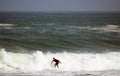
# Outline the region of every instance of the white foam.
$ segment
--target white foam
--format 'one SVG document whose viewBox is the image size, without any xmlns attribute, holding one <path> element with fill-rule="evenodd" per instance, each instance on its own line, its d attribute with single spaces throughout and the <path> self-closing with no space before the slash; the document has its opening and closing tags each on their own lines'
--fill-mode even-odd
<svg viewBox="0 0 120 76">
<path fill-rule="evenodd" d="M 107 32 L 120 32 L 120 29 L 118 25 L 105 25 L 107 26 L 103 26 L 93 27 L 89 26 L 83 27 L 69 26 L 67 27 L 71 28 L 75 28 L 83 30 L 95 30 Z"/>
<path fill-rule="evenodd" d="M 16 25 L 12 24 L 8 24 L 4 23 L 5 24 L 0 24 L 0 29 L 14 29 L 12 28 Z"/>
<path fill-rule="evenodd" d="M 20 26 L 15 27 L 15 24 L 7 24 L 3 23 L 5 24 L 0 24 L 0 29 L 30 29 L 30 27 L 24 27 L 26 26 L 22 27 L 18 27 Z"/>
<path fill-rule="evenodd" d="M 0 24 L 0 26 L 14 26 L 14 24 L 9 24 L 3 23 L 5 24 Z"/>
<path fill-rule="evenodd" d="M 120 30 L 117 25 L 107 25 L 103 27 L 94 27 L 90 29 L 92 30 L 99 30 L 109 32 L 120 32 Z"/>
<path fill-rule="evenodd" d="M 6 52 L 3 48 L 0 52 L 0 72 L 3 73 L 17 73 L 15 72 L 20 73 L 24 72 L 26 73 L 30 73 L 28 72 L 32 73 L 40 71 L 47 71 L 45 70 L 50 71 L 51 70 L 55 71 L 53 70 L 64 71 L 95 71 L 112 70 L 120 70 L 120 52 L 112 52 L 100 54 L 84 53 L 85 54 L 79 53 L 69 53 L 65 52 L 59 53 L 45 53 L 45 54 L 40 51 L 37 51 L 31 54 L 26 54 L 18 53 Z M 59 59 L 59 60 L 63 63 L 59 65 L 60 67 L 59 69 L 52 67 L 51 62 L 51 61 L 53 57 L 55 57 Z"/>
</svg>

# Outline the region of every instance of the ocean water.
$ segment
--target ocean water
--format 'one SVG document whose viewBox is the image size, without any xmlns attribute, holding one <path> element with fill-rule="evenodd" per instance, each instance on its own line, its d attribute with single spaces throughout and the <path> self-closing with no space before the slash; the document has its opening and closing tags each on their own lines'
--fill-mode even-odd
<svg viewBox="0 0 120 76">
<path fill-rule="evenodd" d="M 66 75 L 73 76 L 119 76 L 120 74 L 120 20 L 120 14 L 118 13 L 47 13 L 43 12 L 45 13 L 0 13 L 0 74 L 4 76 L 8 76 L 11 75 L 15 76 L 24 75 L 28 75 L 53 76 L 68 76 Z M 63 64 L 59 64 L 60 68 L 54 68 L 52 63 L 51 65 L 51 62 L 53 57 L 55 57 L 60 60 Z"/>
</svg>

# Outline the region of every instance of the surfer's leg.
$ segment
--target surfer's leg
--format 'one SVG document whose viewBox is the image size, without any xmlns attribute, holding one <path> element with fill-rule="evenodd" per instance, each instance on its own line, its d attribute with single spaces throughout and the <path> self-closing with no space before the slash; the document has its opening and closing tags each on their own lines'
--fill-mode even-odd
<svg viewBox="0 0 120 76">
<path fill-rule="evenodd" d="M 56 63 L 57 68 L 59 68 L 58 63 Z"/>
<path fill-rule="evenodd" d="M 58 64 L 57 67 L 59 68 Z"/>
<path fill-rule="evenodd" d="M 58 65 L 55 63 L 54 67 L 56 67 Z"/>
<path fill-rule="evenodd" d="M 56 67 L 56 65 L 59 69 L 58 63 L 55 63 L 54 67 Z"/>
<path fill-rule="evenodd" d="M 56 67 L 56 65 L 53 66 Z"/>
</svg>

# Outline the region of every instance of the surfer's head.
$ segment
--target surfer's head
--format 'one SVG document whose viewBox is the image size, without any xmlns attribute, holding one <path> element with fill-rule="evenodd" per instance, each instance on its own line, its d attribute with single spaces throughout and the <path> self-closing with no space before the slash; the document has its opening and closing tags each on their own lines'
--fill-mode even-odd
<svg viewBox="0 0 120 76">
<path fill-rule="evenodd" d="M 53 61 L 55 58 L 56 57 L 53 57 Z"/>
</svg>

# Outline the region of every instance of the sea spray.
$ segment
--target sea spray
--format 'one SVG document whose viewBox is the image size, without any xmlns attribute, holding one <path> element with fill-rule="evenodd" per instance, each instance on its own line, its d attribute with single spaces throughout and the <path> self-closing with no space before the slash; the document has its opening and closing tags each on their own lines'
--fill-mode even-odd
<svg viewBox="0 0 120 76">
<path fill-rule="evenodd" d="M 63 63 L 58 65 L 60 66 L 59 70 L 64 71 L 95 71 L 112 70 L 116 69 L 120 70 L 120 53 L 118 52 L 113 52 L 97 54 L 96 52 L 96 54 L 88 53 L 70 53 L 66 52 L 56 53 L 43 53 L 40 51 L 33 52 L 32 54 L 26 54 L 18 53 L 8 52 L 3 49 L 0 52 L 0 68 L 1 68 L 0 72 L 14 72 L 12 73 L 17 72 L 19 73 L 24 72 L 35 72 L 47 70 L 53 70 L 56 68 L 52 67 L 51 68 L 51 63 L 50 63 L 52 59 L 52 57 L 55 57 L 59 59 L 59 60 Z"/>
</svg>

